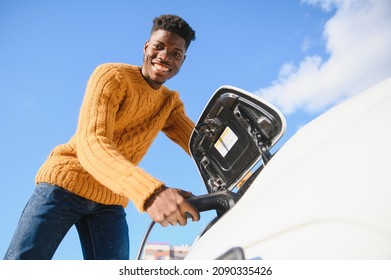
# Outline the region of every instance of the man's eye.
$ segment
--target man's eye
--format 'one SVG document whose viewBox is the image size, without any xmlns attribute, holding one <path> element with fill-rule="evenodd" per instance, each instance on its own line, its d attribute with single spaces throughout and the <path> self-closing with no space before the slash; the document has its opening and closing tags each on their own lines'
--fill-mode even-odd
<svg viewBox="0 0 391 280">
<path fill-rule="evenodd" d="M 178 52 L 174 52 L 173 55 L 175 58 L 180 59 L 182 58 L 182 54 Z"/>
<path fill-rule="evenodd" d="M 162 50 L 163 48 L 163 46 L 162 46 L 158 44 L 159 45 L 154 45 L 154 47 L 153 45 L 154 49 L 158 50 Z"/>
</svg>

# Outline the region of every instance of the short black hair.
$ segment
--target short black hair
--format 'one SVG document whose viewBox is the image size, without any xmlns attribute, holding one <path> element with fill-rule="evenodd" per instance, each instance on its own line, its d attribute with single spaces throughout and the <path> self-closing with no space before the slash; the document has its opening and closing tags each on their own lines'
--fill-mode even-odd
<svg viewBox="0 0 391 280">
<path fill-rule="evenodd" d="M 185 20 L 178 16 L 174 15 L 166 14 L 167 15 L 162 15 L 158 17 L 154 18 L 151 33 L 158 30 L 164 30 L 175 33 L 181 37 L 185 40 L 185 46 L 187 50 L 191 42 L 195 40 L 195 32 Z"/>
</svg>

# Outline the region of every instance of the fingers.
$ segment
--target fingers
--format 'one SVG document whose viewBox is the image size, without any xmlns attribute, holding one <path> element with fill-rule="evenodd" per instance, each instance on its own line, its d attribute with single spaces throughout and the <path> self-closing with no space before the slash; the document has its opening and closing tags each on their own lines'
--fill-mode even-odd
<svg viewBox="0 0 391 280">
<path fill-rule="evenodd" d="M 177 222 L 178 220 L 179 225 L 183 226 L 187 225 L 187 216 L 186 218 L 185 213 L 181 212 L 179 212 L 177 218 Z"/>
<path fill-rule="evenodd" d="M 163 227 L 167 227 L 170 224 L 174 226 L 178 224 L 182 226 L 187 225 L 187 219 L 186 212 L 192 217 L 193 221 L 197 221 L 200 219 L 199 212 L 192 205 L 187 202 L 185 198 L 194 195 L 190 192 L 185 191 L 177 189 L 168 188 L 158 192 L 157 192 L 154 198 L 150 200 L 151 202 L 146 210 L 149 215 L 155 222 L 160 223 Z"/>
<path fill-rule="evenodd" d="M 160 224 L 164 227 L 166 227 L 169 225 L 175 226 L 178 224 L 182 226 L 188 225 L 187 224 L 187 218 L 185 214 L 184 214 L 180 212 L 182 211 L 178 210 L 177 211 L 169 216 L 166 216 L 160 219 L 154 221 Z"/>
</svg>

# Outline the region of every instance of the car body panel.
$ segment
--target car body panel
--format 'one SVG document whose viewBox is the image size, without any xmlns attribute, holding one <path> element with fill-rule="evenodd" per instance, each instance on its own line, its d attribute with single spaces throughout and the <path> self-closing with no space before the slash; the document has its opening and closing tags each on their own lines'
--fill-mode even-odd
<svg viewBox="0 0 391 280">
<path fill-rule="evenodd" d="M 252 183 L 250 187 L 233 208 L 225 214 L 204 234 L 195 242 L 186 259 L 215 259 L 236 246 L 242 248 L 246 259 L 391 259 L 391 80 L 391 77 L 364 92 L 340 104 L 312 121 L 303 127 L 281 147 Z"/>
</svg>

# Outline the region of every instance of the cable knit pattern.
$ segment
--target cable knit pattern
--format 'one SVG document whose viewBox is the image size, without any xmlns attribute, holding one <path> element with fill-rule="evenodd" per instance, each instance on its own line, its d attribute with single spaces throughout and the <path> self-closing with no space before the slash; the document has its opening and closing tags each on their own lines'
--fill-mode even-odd
<svg viewBox="0 0 391 280">
<path fill-rule="evenodd" d="M 88 199 L 105 204 L 118 204 L 126 207 L 130 199 L 140 211 L 145 211 L 144 206 L 146 200 L 158 189 L 164 185 L 161 181 L 155 178 L 137 166 L 160 131 L 164 132 L 169 138 L 179 145 L 189 154 L 188 144 L 194 125 L 184 112 L 184 106 L 177 93 L 163 86 L 157 90 L 152 89 L 142 76 L 138 67 L 126 64 L 113 63 L 101 65 L 95 69 L 89 80 L 80 112 L 77 131 L 68 143 L 56 146 L 38 172 L 36 178 L 36 183 L 45 182 L 59 186 Z"/>
</svg>

